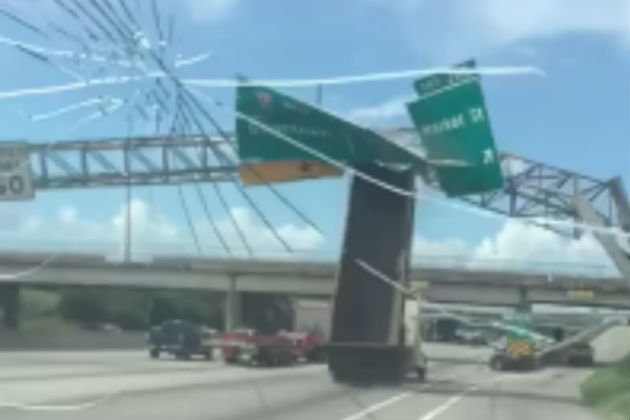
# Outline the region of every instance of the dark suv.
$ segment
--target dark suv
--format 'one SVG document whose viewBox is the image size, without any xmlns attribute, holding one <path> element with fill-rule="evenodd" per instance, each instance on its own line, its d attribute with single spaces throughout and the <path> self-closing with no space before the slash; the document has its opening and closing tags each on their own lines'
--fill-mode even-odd
<svg viewBox="0 0 630 420">
<path fill-rule="evenodd" d="M 152 327 L 150 330 L 148 340 L 151 358 L 158 358 L 162 352 L 171 354 L 180 359 L 188 359 L 194 355 L 201 355 L 207 360 L 212 359 L 212 340 L 215 334 L 215 331 L 191 322 L 179 320 L 169 320 L 158 326 Z"/>
<path fill-rule="evenodd" d="M 574 343 L 567 351 L 566 361 L 568 365 L 573 366 L 593 366 L 594 362 L 594 350 L 592 346 L 588 343 Z"/>
</svg>

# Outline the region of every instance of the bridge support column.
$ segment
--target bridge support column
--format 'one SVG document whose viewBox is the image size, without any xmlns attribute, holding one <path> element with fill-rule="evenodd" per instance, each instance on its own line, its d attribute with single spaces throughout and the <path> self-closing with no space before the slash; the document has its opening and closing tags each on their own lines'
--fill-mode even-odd
<svg viewBox="0 0 630 420">
<path fill-rule="evenodd" d="M 532 305 L 530 301 L 529 302 L 527 287 L 523 286 L 519 286 L 518 291 L 518 302 L 517 311 L 521 313 L 525 313 L 530 314 L 532 310 Z"/>
<path fill-rule="evenodd" d="M 236 288 L 236 278 L 231 275 L 230 284 L 226 295 L 224 317 L 224 325 L 225 331 L 231 331 L 241 326 L 242 310 L 242 297 Z"/>
<path fill-rule="evenodd" d="M 19 323 L 20 302 L 19 285 L 15 284 L 4 284 L 0 286 L 0 304 L 2 308 L 3 318 L 3 323 L 6 328 L 14 330 L 18 329 Z"/>
</svg>

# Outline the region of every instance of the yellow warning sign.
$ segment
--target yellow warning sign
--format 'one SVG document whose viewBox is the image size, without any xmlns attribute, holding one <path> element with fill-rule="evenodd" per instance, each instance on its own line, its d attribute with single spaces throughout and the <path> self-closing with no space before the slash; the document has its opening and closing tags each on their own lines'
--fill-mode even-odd
<svg viewBox="0 0 630 420">
<path fill-rule="evenodd" d="M 507 351 L 510 356 L 515 358 L 524 357 L 530 357 L 534 352 L 534 346 L 533 342 L 524 340 L 514 340 L 509 343 Z"/>
<path fill-rule="evenodd" d="M 575 289 L 573 290 L 569 290 L 568 289 L 567 294 L 570 299 L 577 300 L 592 300 L 594 297 L 594 292 L 593 290 L 585 289 Z"/>
<path fill-rule="evenodd" d="M 245 185 L 258 185 L 266 183 L 288 182 L 307 179 L 311 179 L 333 177 L 342 177 L 342 171 L 334 167 L 319 162 L 309 161 L 277 161 L 252 164 L 242 164 L 239 168 L 239 174 L 242 181 Z"/>
</svg>

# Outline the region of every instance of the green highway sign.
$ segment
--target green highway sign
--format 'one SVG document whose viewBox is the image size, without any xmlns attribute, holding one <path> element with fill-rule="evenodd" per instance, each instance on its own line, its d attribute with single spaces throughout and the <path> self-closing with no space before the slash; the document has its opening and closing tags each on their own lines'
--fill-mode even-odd
<svg viewBox="0 0 630 420">
<path fill-rule="evenodd" d="M 480 79 L 478 74 L 465 73 L 459 74 L 446 74 L 440 73 L 425 77 L 414 82 L 414 88 L 420 97 L 438 92 L 443 89 L 469 81 L 479 81 Z M 456 69 L 474 69 L 475 65 L 475 60 L 469 60 L 453 67 Z"/>
<path fill-rule="evenodd" d="M 335 116 L 325 111 L 265 87 L 243 84 L 237 88 L 237 113 L 246 116 L 282 133 L 308 147 L 337 161 L 355 164 L 378 161 L 388 163 L 408 163 L 424 168 L 424 160 L 415 154 L 403 149 L 376 133 Z M 236 121 L 236 134 L 241 162 L 249 164 L 257 164 L 263 162 L 294 161 L 322 161 L 311 153 L 285 141 L 241 117 Z"/>
<path fill-rule="evenodd" d="M 434 162 L 439 183 L 442 189 L 450 196 L 458 196 L 483 192 L 501 188 L 503 184 L 501 168 L 478 75 L 464 74 L 437 74 L 417 81 L 414 86 L 420 98 L 408 105 L 408 110 L 425 147 L 429 161 Z M 457 165 L 440 165 L 439 161 L 446 162 L 457 162 Z M 466 66 L 475 65 L 471 61 Z"/>
</svg>

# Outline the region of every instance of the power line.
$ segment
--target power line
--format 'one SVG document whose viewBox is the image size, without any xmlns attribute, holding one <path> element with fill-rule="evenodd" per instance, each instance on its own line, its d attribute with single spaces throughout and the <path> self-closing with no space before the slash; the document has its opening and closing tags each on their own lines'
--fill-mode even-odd
<svg viewBox="0 0 630 420">
<path fill-rule="evenodd" d="M 214 128 L 234 152 L 237 152 L 233 143 L 218 123 L 203 106 L 169 70 L 164 64 L 162 60 L 151 51 L 151 56 L 157 64 L 174 83 L 179 90 L 184 93 L 184 102 L 195 120 L 195 124 L 197 128 L 203 135 L 205 139 L 209 140 L 205 131 L 194 115 L 192 108 L 187 101 L 190 100 L 195 106 L 206 118 Z M 259 172 L 250 167 L 245 166 L 259 179 L 277 196 L 281 195 L 278 190 L 271 188 L 269 184 Z M 222 159 L 224 163 L 232 164 L 231 160 L 218 148 L 213 147 L 212 143 L 208 140 L 208 144 L 213 150 L 219 159 Z M 322 234 L 321 230 L 308 218 L 301 211 L 296 211 L 296 214 L 319 233 Z M 280 237 L 276 231 L 272 228 L 273 233 L 283 245 L 287 244 Z M 243 195 L 247 195 L 238 182 L 233 180 Z M 283 196 L 282 202 L 286 204 L 291 202 Z M 294 211 L 298 208 L 290 203 L 289 208 Z"/>
<path fill-rule="evenodd" d="M 99 41 L 100 37 L 92 31 L 90 27 L 86 25 L 77 12 L 68 5 L 61 0 L 54 0 L 57 5 L 76 20 L 87 34 L 89 39 L 93 41 Z"/>
<path fill-rule="evenodd" d="M 194 242 L 194 244 L 198 254 L 201 255 L 202 253 L 201 247 L 199 241 L 199 239 L 191 218 L 190 213 L 181 184 L 177 184 L 177 189 L 179 197 L 180 202 L 186 219 L 189 230 Z"/>
<path fill-rule="evenodd" d="M 236 179 L 231 175 L 231 180 L 241 195 L 271 232 L 279 243 L 283 245 L 288 252 L 292 252 L 291 248 L 285 240 L 281 236 L 265 215 L 247 193 Z M 186 98 L 183 98 L 183 104 L 189 116 L 193 121 L 199 131 L 201 131 L 204 138 L 210 143 L 212 142 L 191 108 L 189 103 L 186 102 Z M 218 155 L 222 157 L 224 162 L 230 163 L 231 162 L 221 151 Z"/>
<path fill-rule="evenodd" d="M 254 175 L 258 180 L 262 181 L 267 188 L 281 201 L 301 218 L 303 222 L 304 222 L 316 230 L 319 234 L 323 236 L 322 230 L 302 212 L 296 206 L 271 184 L 267 182 L 262 174 L 254 168 L 247 165 L 246 164 L 245 169 Z M 227 133 L 223 132 L 218 124 L 205 109 L 198 103 L 199 108 L 203 109 L 202 115 L 206 116 L 213 126 L 219 128 L 219 133 L 234 153 L 237 153 L 236 148 L 232 141 L 229 140 Z M 223 104 L 217 103 L 219 107 Z M 233 163 L 228 160 L 228 164 Z"/>
<path fill-rule="evenodd" d="M 183 210 L 188 227 L 190 233 L 194 243 L 196 249 L 198 254 L 201 256 L 202 252 L 198 236 L 192 220 L 187 202 L 184 194 L 183 189 L 181 184 L 177 184 L 177 188 L 179 200 Z M 174 138 L 174 134 L 181 131 L 177 129 L 178 127 L 179 119 L 175 119 L 171 127 L 169 134 L 170 139 Z"/>
<path fill-rule="evenodd" d="M 161 22 L 160 18 L 159 11 L 156 0 L 151 0 L 151 7 L 154 20 L 158 37 L 159 41 L 163 41 L 164 40 L 164 36 L 162 31 Z"/>
<path fill-rule="evenodd" d="M 139 27 L 138 21 L 135 18 L 133 14 L 129 8 L 127 7 L 126 0 L 118 0 L 119 5 L 120 5 L 123 12 L 131 24 L 132 23 L 135 27 Z M 110 0 L 105 0 L 110 6 L 113 10 L 113 5 L 108 1 Z"/>
<path fill-rule="evenodd" d="M 0 9 L 0 13 L 23 27 L 44 37 L 47 38 L 49 37 L 41 30 L 35 26 L 12 13 L 7 11 L 3 9 Z"/>
<path fill-rule="evenodd" d="M 96 26 L 110 41 L 116 45 L 116 39 L 109 30 L 103 26 L 101 22 L 94 17 L 91 13 L 87 11 L 81 3 L 77 0 L 70 0 L 74 6 Z M 80 17 L 79 15 L 79 20 L 81 20 Z M 78 12 L 77 15 L 78 17 Z"/>
<path fill-rule="evenodd" d="M 125 156 L 125 163 L 124 161 L 126 175 L 128 181 L 126 187 L 126 212 L 125 235 L 124 258 L 127 263 L 131 260 L 132 232 L 132 222 L 131 201 L 132 197 L 131 166 L 129 155 L 131 153 L 130 146 L 130 141 L 133 128 L 133 121 L 131 116 L 128 112 L 128 117 L 127 149 Z"/>
<path fill-rule="evenodd" d="M 194 185 L 200 202 L 208 220 L 208 221 L 220 242 L 223 249 L 228 255 L 232 255 L 232 252 L 225 239 L 221 233 L 209 209 L 208 204 L 198 183 L 194 181 L 193 185 Z"/>
<path fill-rule="evenodd" d="M 206 199 L 204 196 L 198 180 L 194 180 L 193 184 L 196 190 L 198 197 L 209 223 L 213 229 L 224 250 L 228 255 L 232 255 L 231 250 L 222 234 L 221 233 L 211 213 Z M 184 113 L 181 113 L 179 107 L 177 117 L 182 119 L 184 127 L 183 132 L 186 132 L 189 127 L 189 122 Z M 245 240 L 244 235 L 241 235 L 241 238 L 245 244 L 247 249 L 251 252 L 248 245 Z M 224 206 L 229 214 L 229 207 L 225 206 Z M 214 185 L 215 183 L 211 181 Z"/>
<path fill-rule="evenodd" d="M 93 24 L 111 41 L 116 45 L 116 38 L 114 33 L 126 44 L 132 43 L 129 53 L 135 52 L 142 54 L 143 51 L 137 49 L 133 33 L 118 15 L 117 11 L 105 0 L 104 7 L 98 0 L 89 0 L 95 11 L 94 14 L 88 10 L 78 0 L 69 0 L 73 7 L 66 4 L 61 0 L 55 0 L 57 4 L 78 21 L 83 24 L 82 17 L 86 18 Z M 264 224 L 287 251 L 291 252 L 291 247 L 279 234 L 267 217 L 236 179 L 231 177 L 238 191 Z M 189 99 L 195 102 L 195 106 L 202 109 L 206 118 L 211 120 L 216 129 L 225 135 L 221 129 L 208 112 L 200 106 L 193 96 L 184 89 L 184 94 L 181 98 L 186 110 L 205 138 L 210 139 L 198 119 L 195 111 L 189 103 Z M 160 38 L 163 38 L 158 6 L 153 0 L 152 5 L 153 15 L 158 33 Z M 219 148 L 213 149 L 215 155 L 222 161 L 231 162 Z M 222 202 L 226 207 L 228 214 L 232 217 L 231 213 L 219 188 L 213 183 L 216 192 Z M 153 50 L 149 49 L 149 53 L 154 59 L 158 63 L 168 72 L 162 60 L 158 58 Z M 156 105 L 168 114 L 169 110 L 154 94 Z M 148 121 L 148 117 L 142 108 L 136 106 L 137 110 L 144 119 Z M 123 12 L 128 14 L 129 20 L 134 20 L 133 16 L 127 8 L 123 5 Z M 241 229 L 236 230 L 246 244 L 245 236 Z M 169 74 L 178 85 L 178 79 Z M 275 196 L 280 197 L 278 191 L 274 190 Z M 287 204 L 288 200 L 283 197 L 283 203 Z M 304 217 L 301 212 L 297 211 L 298 216 Z M 290 205 L 291 210 L 297 210 L 294 206 Z M 236 229 L 239 225 L 233 220 Z M 146 94 L 145 98 L 150 99 L 150 95 Z M 43 57 L 35 57 L 41 60 Z M 52 64 L 46 58 L 47 63 Z M 130 177 L 130 173 L 126 174 Z"/>
<path fill-rule="evenodd" d="M 247 251 L 250 256 L 253 256 L 253 252 L 249 243 L 248 242 L 244 233 L 240 228 L 239 224 L 235 219 L 232 213 L 230 208 L 225 199 L 222 192 L 218 186 L 214 181 L 210 180 L 210 184 L 212 185 L 213 189 L 221 204 L 229 218 L 233 227 Z M 180 118 L 184 119 L 184 124 L 189 124 L 186 116 L 182 110 L 181 94 L 177 93 L 177 108 L 175 117 L 175 121 L 179 121 Z"/>
</svg>

